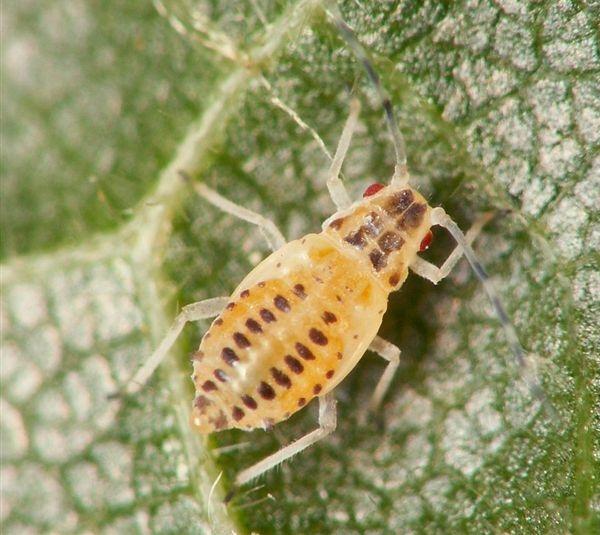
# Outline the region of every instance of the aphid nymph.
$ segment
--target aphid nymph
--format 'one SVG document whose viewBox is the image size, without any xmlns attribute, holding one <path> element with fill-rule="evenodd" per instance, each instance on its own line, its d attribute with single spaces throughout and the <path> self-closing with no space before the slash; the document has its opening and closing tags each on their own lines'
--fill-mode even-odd
<svg viewBox="0 0 600 535">
<path fill-rule="evenodd" d="M 371 398 L 371 408 L 376 409 L 380 404 L 399 364 L 400 349 L 377 335 L 390 293 L 400 289 L 410 270 L 436 284 L 448 274 L 464 253 L 482 283 L 501 322 L 518 363 L 524 368 L 524 353 L 513 327 L 470 245 L 487 218 L 480 219 L 465 236 L 441 207 L 434 208 L 410 185 L 403 139 L 392 112 L 391 104 L 363 47 L 336 11 L 331 16 L 335 24 L 366 70 L 379 96 L 393 140 L 396 156 L 395 172 L 389 185 L 374 184 L 367 188 L 361 201 L 352 202 L 339 176 L 359 114 L 358 101 L 354 100 L 329 171 L 327 187 L 338 211 L 323 223 L 322 231 L 287 243 L 275 225 L 264 217 L 232 203 L 203 184 L 196 184 L 195 190 L 208 201 L 228 213 L 259 226 L 274 252 L 247 274 L 230 297 L 210 299 L 185 306 L 158 347 L 125 388 L 129 394 L 140 389 L 163 359 L 187 322 L 216 316 L 193 358 L 193 379 L 196 391 L 192 412 L 192 425 L 202 434 L 233 428 L 248 430 L 271 427 L 304 407 L 316 396 L 319 401 L 319 427 L 238 474 L 235 483 L 240 486 L 330 434 L 336 427 L 335 388 L 355 366 L 368 348 L 389 361 Z M 446 228 L 458 245 L 439 269 L 417 254 L 427 248 L 431 240 L 431 226 Z M 539 394 L 539 387 L 533 378 L 529 385 Z"/>
</svg>

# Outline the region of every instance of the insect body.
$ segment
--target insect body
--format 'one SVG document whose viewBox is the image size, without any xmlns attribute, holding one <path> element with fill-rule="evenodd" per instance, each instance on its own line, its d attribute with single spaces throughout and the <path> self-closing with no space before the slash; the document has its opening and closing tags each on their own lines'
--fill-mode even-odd
<svg viewBox="0 0 600 535">
<path fill-rule="evenodd" d="M 331 433 L 336 428 L 336 405 L 333 391 L 369 348 L 389 362 L 373 393 L 371 408 L 378 408 L 399 364 L 400 349 L 377 335 L 386 308 L 389 293 L 400 288 L 410 270 L 436 284 L 448 275 L 462 255 L 466 257 L 483 286 L 502 325 L 515 358 L 533 393 L 550 408 L 535 377 L 525 376 L 526 358 L 514 328 L 470 245 L 488 217 L 480 218 L 465 236 L 441 207 L 431 208 L 421 195 L 409 185 L 404 142 L 393 115 L 391 104 L 365 51 L 334 8 L 331 16 L 341 34 L 364 66 L 380 98 L 392 136 L 396 155 L 395 173 L 389 186 L 374 184 L 365 191 L 363 200 L 352 203 L 339 176 L 340 170 L 358 119 L 358 101 L 354 100 L 328 174 L 327 187 L 338 211 L 323 224 L 322 232 L 287 243 L 271 221 L 229 201 L 202 184 L 194 184 L 198 193 L 220 209 L 259 226 L 274 252 L 250 272 L 230 297 L 208 299 L 184 307 L 158 347 L 126 386 L 126 392 L 133 393 L 143 385 L 167 354 L 186 322 L 216 317 L 193 357 L 195 394 L 192 411 L 192 425 L 204 433 L 233 428 L 246 429 L 269 428 L 299 410 L 315 397 L 319 398 L 319 427 L 237 475 L 236 485 L 244 484 Z M 458 245 L 439 268 L 417 255 L 427 247 L 431 239 L 431 226 L 443 226 Z"/>
<path fill-rule="evenodd" d="M 287 244 L 259 264 L 239 285 L 225 309 L 213 323 L 193 358 L 196 392 L 192 422 L 202 433 L 233 427 L 245 429 L 266 428 L 289 417 L 316 396 L 327 394 L 351 371 L 367 349 L 378 332 L 390 292 L 398 289 L 407 277 L 408 269 L 430 229 L 430 209 L 421 195 L 409 187 L 402 188 L 388 186 L 326 221 L 320 234 L 312 234 Z"/>
</svg>

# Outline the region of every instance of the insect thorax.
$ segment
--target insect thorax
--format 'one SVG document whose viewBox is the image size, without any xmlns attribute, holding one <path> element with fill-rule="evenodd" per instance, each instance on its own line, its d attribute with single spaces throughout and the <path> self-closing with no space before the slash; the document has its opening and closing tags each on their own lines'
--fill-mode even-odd
<svg viewBox="0 0 600 535">
<path fill-rule="evenodd" d="M 400 188 L 392 186 L 387 186 L 374 195 L 368 197 L 343 212 L 340 212 L 325 222 L 323 226 L 324 233 L 338 240 L 346 250 L 356 255 L 357 259 L 374 275 L 389 292 L 399 288 L 407 277 L 409 265 L 419 249 L 420 244 L 430 228 L 430 207 L 422 196 L 416 191 L 409 187 Z"/>
</svg>

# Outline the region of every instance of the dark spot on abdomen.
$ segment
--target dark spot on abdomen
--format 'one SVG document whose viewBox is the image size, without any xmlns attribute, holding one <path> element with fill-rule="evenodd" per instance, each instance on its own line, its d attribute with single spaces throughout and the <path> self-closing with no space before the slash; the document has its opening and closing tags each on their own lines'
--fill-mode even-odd
<svg viewBox="0 0 600 535">
<path fill-rule="evenodd" d="M 213 381 L 209 380 L 207 380 L 202 384 L 201 388 L 206 392 L 217 390 L 217 386 L 216 385 Z"/>
<path fill-rule="evenodd" d="M 242 349 L 249 347 L 250 347 L 251 344 L 247 337 L 243 334 L 239 332 L 235 332 L 233 336 L 233 338 L 238 347 Z"/>
<path fill-rule="evenodd" d="M 232 410 L 232 416 L 235 421 L 239 421 L 243 418 L 245 414 L 244 412 L 240 407 L 234 406 Z"/>
<path fill-rule="evenodd" d="M 296 374 L 300 374 L 303 372 L 304 368 L 302 364 L 299 360 L 294 357 L 290 355 L 285 355 L 284 360 L 287 365 L 290 369 L 290 370 Z"/>
<path fill-rule="evenodd" d="M 307 296 L 305 292 L 305 287 L 301 284 L 297 284 L 293 287 L 293 291 L 295 295 L 304 300 Z"/>
<path fill-rule="evenodd" d="M 267 309 L 261 309 L 259 313 L 259 314 L 262 320 L 266 322 L 266 323 L 270 323 L 276 321 L 276 319 L 273 313 Z"/>
<path fill-rule="evenodd" d="M 212 403 L 208 398 L 202 395 L 198 395 L 195 400 L 194 403 L 195 407 L 199 409 L 200 410 L 207 407 L 208 406 Z"/>
<path fill-rule="evenodd" d="M 222 382 L 226 382 L 228 380 L 228 376 L 227 375 L 224 371 L 220 369 L 216 369 L 213 373 L 213 374 L 218 380 Z"/>
<path fill-rule="evenodd" d="M 259 323 L 255 320 L 251 318 L 245 322 L 246 327 L 252 332 L 254 333 L 258 333 L 262 332 L 262 329 Z"/>
<path fill-rule="evenodd" d="M 296 351 L 298 352 L 299 356 L 303 358 L 305 360 L 314 360 L 315 358 L 314 354 L 303 344 L 299 342 L 298 341 L 295 345 Z"/>
<path fill-rule="evenodd" d="M 330 324 L 336 322 L 337 318 L 333 313 L 328 311 L 324 311 L 321 317 L 326 324 Z"/>
<path fill-rule="evenodd" d="M 258 405 L 256 401 L 251 396 L 247 395 L 243 395 L 241 398 L 245 406 L 253 410 L 255 410 L 256 409 Z"/>
<path fill-rule="evenodd" d="M 311 328 L 309 331 L 309 337 L 313 343 L 323 346 L 328 344 L 328 340 L 324 333 L 321 331 L 315 328 Z"/>
<path fill-rule="evenodd" d="M 277 384 L 284 387 L 288 389 L 291 387 L 291 381 L 289 377 L 285 373 L 278 369 L 273 366 L 270 370 L 273 377 Z"/>
<path fill-rule="evenodd" d="M 221 355 L 223 359 L 228 365 L 233 366 L 238 360 L 239 362 L 239 358 L 237 355 L 234 350 L 228 347 L 225 347 L 222 351 Z"/>
<path fill-rule="evenodd" d="M 274 399 L 276 395 L 274 389 L 267 383 L 263 381 L 259 384 L 258 391 L 259 394 L 263 399 L 270 400 Z"/>
<path fill-rule="evenodd" d="M 274 304 L 276 308 L 283 312 L 289 312 L 291 309 L 290 305 L 287 299 L 281 295 L 277 295 L 274 299 Z"/>
</svg>

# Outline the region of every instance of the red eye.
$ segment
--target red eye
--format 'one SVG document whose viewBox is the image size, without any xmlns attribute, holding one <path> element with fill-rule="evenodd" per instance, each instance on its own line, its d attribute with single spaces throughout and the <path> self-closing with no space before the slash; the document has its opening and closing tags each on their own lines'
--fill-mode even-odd
<svg viewBox="0 0 600 535">
<path fill-rule="evenodd" d="M 363 197 L 365 198 L 371 196 L 375 194 L 385 187 L 383 184 L 377 183 L 373 183 L 364 190 Z"/>
<path fill-rule="evenodd" d="M 433 234 L 431 230 L 429 230 L 423 239 L 420 245 L 419 252 L 422 252 L 428 249 L 433 239 Z"/>
</svg>

